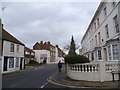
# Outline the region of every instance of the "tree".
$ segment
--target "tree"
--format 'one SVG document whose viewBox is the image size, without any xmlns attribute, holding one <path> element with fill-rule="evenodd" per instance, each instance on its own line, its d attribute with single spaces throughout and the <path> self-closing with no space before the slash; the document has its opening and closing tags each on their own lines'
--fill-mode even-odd
<svg viewBox="0 0 120 90">
<path fill-rule="evenodd" d="M 70 48 L 68 54 L 65 58 L 65 63 L 71 64 L 82 63 L 89 63 L 90 62 L 89 59 L 84 56 L 80 55 L 77 55 L 75 51 L 76 51 L 76 46 L 74 41 L 74 37 L 72 35 L 71 43 L 70 44 Z"/>
</svg>

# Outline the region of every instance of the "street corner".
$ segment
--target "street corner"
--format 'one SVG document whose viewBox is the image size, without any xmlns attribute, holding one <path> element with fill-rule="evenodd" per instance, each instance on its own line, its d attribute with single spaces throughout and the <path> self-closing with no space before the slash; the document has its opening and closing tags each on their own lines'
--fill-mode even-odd
<svg viewBox="0 0 120 90">
<path fill-rule="evenodd" d="M 47 83 L 48 82 L 55 85 L 60 86 L 67 88 L 75 88 L 86 89 L 90 89 L 94 90 L 98 89 L 105 90 L 120 90 L 120 88 L 118 87 L 108 87 L 102 86 L 98 85 L 100 86 L 94 85 L 89 85 L 90 82 L 76 81 L 75 83 L 74 79 L 72 82 L 72 80 L 68 78 L 66 80 L 65 76 L 63 79 L 63 77 L 61 78 L 58 72 L 57 72 L 52 76 L 51 76 L 47 79 Z M 57 78 L 58 76 L 59 75 L 59 78 Z"/>
</svg>

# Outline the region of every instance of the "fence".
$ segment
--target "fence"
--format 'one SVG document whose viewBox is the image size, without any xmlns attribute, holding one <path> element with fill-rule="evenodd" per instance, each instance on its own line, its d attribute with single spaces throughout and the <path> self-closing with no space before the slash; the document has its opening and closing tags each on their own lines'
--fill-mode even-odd
<svg viewBox="0 0 120 90">
<path fill-rule="evenodd" d="M 105 81 L 111 81 L 113 80 L 112 75 L 111 71 L 112 73 L 112 71 L 116 71 L 120 70 L 120 63 L 116 62 L 106 62 L 102 61 L 100 62 L 94 62 L 82 64 L 67 64 L 67 75 L 71 78 L 76 80 L 80 80 L 95 81 L 102 81 L 100 82 Z M 119 80 L 119 75 L 117 74 L 115 74 L 115 80 Z"/>
</svg>

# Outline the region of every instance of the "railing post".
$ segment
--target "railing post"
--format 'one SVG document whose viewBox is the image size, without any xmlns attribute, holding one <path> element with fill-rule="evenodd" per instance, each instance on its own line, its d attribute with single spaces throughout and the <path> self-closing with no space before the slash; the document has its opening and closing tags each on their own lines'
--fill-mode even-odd
<svg viewBox="0 0 120 90">
<path fill-rule="evenodd" d="M 100 74 L 100 80 L 101 82 L 105 81 L 106 78 L 106 74 L 105 63 L 104 61 L 100 61 L 99 64 L 99 74 L 100 72 L 99 76 Z"/>
</svg>

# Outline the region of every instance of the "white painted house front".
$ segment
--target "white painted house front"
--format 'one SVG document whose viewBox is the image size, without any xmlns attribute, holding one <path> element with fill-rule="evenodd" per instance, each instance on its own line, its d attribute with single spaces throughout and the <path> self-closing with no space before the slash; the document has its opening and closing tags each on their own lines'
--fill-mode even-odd
<svg viewBox="0 0 120 90">
<path fill-rule="evenodd" d="M 50 62 L 50 51 L 46 50 L 33 50 L 35 53 L 35 57 L 37 62 L 39 63 L 43 63 L 44 60 L 46 60 L 46 63 L 49 64 Z"/>
<path fill-rule="evenodd" d="M 24 61 L 24 44 L 23 44 L 10 34 L 5 30 L 3 28 L 2 33 L 2 73 L 6 73 L 15 71 L 19 70 L 24 69 L 25 66 Z"/>
<path fill-rule="evenodd" d="M 81 41 L 82 49 L 80 50 L 82 55 L 86 56 L 92 62 L 84 64 L 80 64 L 68 65 L 67 72 L 68 76 L 73 79 L 79 80 L 96 81 L 102 81 L 100 82 L 107 81 L 112 81 L 113 77 L 112 75 L 112 71 L 119 71 L 120 69 L 120 62 L 119 64 L 120 58 L 120 2 L 115 2 L 116 0 L 111 1 L 113 2 L 101 2 L 90 24 L 89 25 L 87 30 Z M 119 80 L 119 75 L 117 74 L 115 74 L 115 80 Z"/>
</svg>

